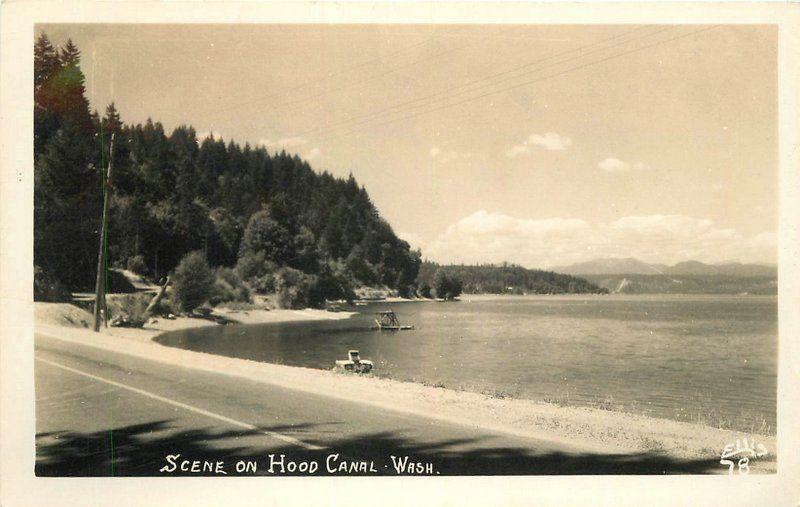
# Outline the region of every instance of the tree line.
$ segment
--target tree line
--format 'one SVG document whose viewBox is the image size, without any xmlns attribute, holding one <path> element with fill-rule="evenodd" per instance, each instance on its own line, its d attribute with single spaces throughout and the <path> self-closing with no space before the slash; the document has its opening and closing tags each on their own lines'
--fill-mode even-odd
<svg viewBox="0 0 800 507">
<path fill-rule="evenodd" d="M 420 293 L 441 292 L 446 295 L 449 287 L 447 280 L 456 280 L 458 283 L 456 287 L 466 293 L 511 294 L 522 294 L 609 293 L 608 289 L 601 287 L 582 278 L 546 271 L 529 269 L 512 264 L 458 265 L 443 266 L 433 262 L 426 261 L 421 264 L 417 281 Z M 446 285 L 441 285 L 444 279 Z"/>
<path fill-rule="evenodd" d="M 44 33 L 36 41 L 34 49 L 34 148 L 35 160 L 34 215 L 34 259 L 37 270 L 72 290 L 90 290 L 95 275 L 102 196 L 102 166 L 106 161 L 110 139 L 115 138 L 107 250 L 111 263 L 157 279 L 175 270 L 181 260 L 194 253 L 189 264 L 197 264 L 199 255 L 214 269 L 226 268 L 227 277 L 236 275 L 257 291 L 284 290 L 306 302 L 348 297 L 357 285 L 386 286 L 405 296 L 414 293 L 421 255 L 397 236 L 372 203 L 366 190 L 352 178 L 337 178 L 327 172 L 316 172 L 305 160 L 285 152 L 271 153 L 267 149 L 212 136 L 200 140 L 193 127 L 183 125 L 167 133 L 162 125 L 149 119 L 143 124 L 125 123 L 112 102 L 102 116 L 91 108 L 86 98 L 79 50 L 70 40 L 62 47 L 55 47 Z"/>
</svg>

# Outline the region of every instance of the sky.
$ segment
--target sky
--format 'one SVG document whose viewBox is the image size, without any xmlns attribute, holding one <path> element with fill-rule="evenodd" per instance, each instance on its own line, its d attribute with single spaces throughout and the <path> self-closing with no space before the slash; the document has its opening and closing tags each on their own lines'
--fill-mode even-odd
<svg viewBox="0 0 800 507">
<path fill-rule="evenodd" d="M 40 27 L 59 45 L 71 37 L 81 50 L 89 102 L 101 112 L 113 100 L 125 122 L 161 121 L 168 132 L 181 124 L 193 125 L 198 133 L 299 154 L 318 170 L 345 177 L 351 172 L 368 191 L 383 217 L 427 259 L 443 262 L 512 262 L 536 269 L 607 257 L 635 257 L 645 261 L 671 264 L 688 260 L 776 263 L 778 167 L 777 154 L 777 31 L 768 26 L 503 25 L 45 25 Z"/>
</svg>

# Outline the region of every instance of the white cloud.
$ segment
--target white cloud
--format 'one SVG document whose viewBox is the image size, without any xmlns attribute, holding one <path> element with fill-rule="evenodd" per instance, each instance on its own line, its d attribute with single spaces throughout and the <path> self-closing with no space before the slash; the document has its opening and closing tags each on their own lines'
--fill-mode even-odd
<svg viewBox="0 0 800 507">
<path fill-rule="evenodd" d="M 637 162 L 632 165 L 619 159 L 613 157 L 609 157 L 598 163 L 598 168 L 607 172 L 620 172 L 632 170 L 641 171 L 650 169 L 649 165 L 642 162 Z"/>
<path fill-rule="evenodd" d="M 543 135 L 533 134 L 527 139 L 529 144 L 553 151 L 564 151 L 572 145 L 572 140 L 568 137 L 562 136 L 553 132 L 549 132 Z"/>
<path fill-rule="evenodd" d="M 777 240 L 775 233 L 767 232 L 748 237 L 734 229 L 716 226 L 712 220 L 678 215 L 657 215 L 625 217 L 609 223 L 590 223 L 584 220 L 564 218 L 524 219 L 481 210 L 459 220 L 423 249 L 425 257 L 441 262 L 511 262 L 530 267 L 544 268 L 606 257 L 636 257 L 643 261 L 669 264 L 689 260 L 697 260 L 711 263 L 734 259 L 744 262 L 776 262 Z"/>
<path fill-rule="evenodd" d="M 516 158 L 523 155 L 527 155 L 532 152 L 531 147 L 538 147 L 550 151 L 563 151 L 567 149 L 572 145 L 572 141 L 569 137 L 563 136 L 554 132 L 550 132 L 543 134 L 532 133 L 523 143 L 510 147 L 505 153 L 506 157 L 511 158 Z"/>
<path fill-rule="evenodd" d="M 308 143 L 307 139 L 300 137 L 287 137 L 289 138 L 284 138 L 274 141 L 267 139 L 261 139 L 259 143 L 267 148 L 271 151 L 275 151 L 288 150 L 302 146 Z"/>
<path fill-rule="evenodd" d="M 630 169 L 629 164 L 623 161 L 612 157 L 610 157 L 605 159 L 598 163 L 598 168 L 608 172 L 617 172 L 626 171 Z"/>
</svg>

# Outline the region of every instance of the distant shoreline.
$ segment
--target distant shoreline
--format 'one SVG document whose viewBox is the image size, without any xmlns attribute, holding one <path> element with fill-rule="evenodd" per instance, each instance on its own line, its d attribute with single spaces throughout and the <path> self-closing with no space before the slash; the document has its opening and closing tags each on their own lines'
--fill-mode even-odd
<svg viewBox="0 0 800 507">
<path fill-rule="evenodd" d="M 495 294 L 479 293 L 481 294 L 461 294 L 459 301 L 479 300 L 495 298 L 537 298 L 553 300 L 564 299 L 597 299 L 620 300 L 637 298 L 642 299 L 670 298 L 679 299 L 690 299 L 694 298 L 698 299 L 717 298 L 777 298 L 777 294 L 740 294 L 726 293 L 722 294 L 714 293 L 626 293 L 592 294 L 580 293 L 572 294 Z"/>
</svg>

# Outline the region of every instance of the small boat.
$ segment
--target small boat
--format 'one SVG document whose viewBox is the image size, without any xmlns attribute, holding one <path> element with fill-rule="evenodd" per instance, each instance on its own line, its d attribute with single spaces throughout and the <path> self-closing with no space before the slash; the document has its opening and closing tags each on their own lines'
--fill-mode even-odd
<svg viewBox="0 0 800 507">
<path fill-rule="evenodd" d="M 348 355 L 349 359 L 345 360 L 335 360 L 335 370 L 357 373 L 368 373 L 372 370 L 374 366 L 372 361 L 360 359 L 359 350 L 349 350 Z"/>
<path fill-rule="evenodd" d="M 358 301 L 360 302 L 355 302 L 355 306 L 367 306 L 368 303 L 366 302 Z"/>
<path fill-rule="evenodd" d="M 389 330 L 393 331 L 414 329 L 412 325 L 401 325 L 394 311 L 390 310 L 375 313 L 376 317 L 375 321 L 376 325 L 371 329 L 376 330 Z"/>
</svg>

